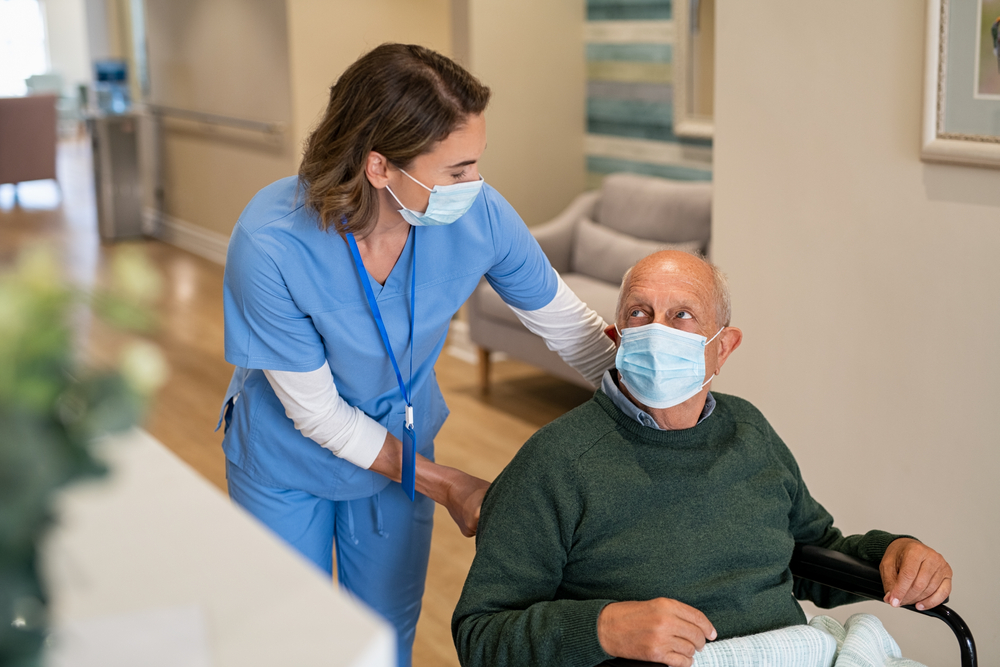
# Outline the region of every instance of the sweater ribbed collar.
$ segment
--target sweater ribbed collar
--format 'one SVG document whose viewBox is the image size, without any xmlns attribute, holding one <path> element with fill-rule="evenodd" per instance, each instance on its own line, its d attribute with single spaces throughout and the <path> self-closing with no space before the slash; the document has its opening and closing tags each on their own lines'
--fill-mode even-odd
<svg viewBox="0 0 1000 667">
<path fill-rule="evenodd" d="M 616 423 L 620 428 L 638 438 L 652 443 L 677 447 L 694 447 L 713 441 L 720 431 L 725 428 L 725 422 L 731 421 L 727 418 L 728 412 L 721 405 L 717 405 L 711 416 L 701 421 L 693 428 L 678 430 L 662 430 L 644 426 L 621 410 L 600 388 L 595 394 L 594 400 Z"/>
</svg>

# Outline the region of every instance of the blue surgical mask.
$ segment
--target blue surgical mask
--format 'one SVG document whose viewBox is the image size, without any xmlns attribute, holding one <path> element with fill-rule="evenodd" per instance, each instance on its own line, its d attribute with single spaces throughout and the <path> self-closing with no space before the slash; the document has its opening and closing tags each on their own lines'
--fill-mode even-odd
<svg viewBox="0 0 1000 667">
<path fill-rule="evenodd" d="M 616 358 L 616 366 L 621 380 L 632 396 L 648 407 L 660 409 L 676 406 L 697 394 L 712 378 L 705 380 L 705 348 L 725 327 L 721 329 L 710 340 L 700 335 L 653 323 L 620 331 L 620 343 Z"/>
<path fill-rule="evenodd" d="M 388 191 L 402 208 L 398 211 L 401 215 L 411 226 L 437 226 L 450 224 L 454 222 L 469 210 L 478 196 L 484 181 L 481 175 L 478 181 L 466 182 L 443 186 L 439 185 L 429 188 L 400 168 L 400 171 L 409 178 L 431 193 L 426 210 L 422 214 L 406 208 L 387 185 Z"/>
</svg>

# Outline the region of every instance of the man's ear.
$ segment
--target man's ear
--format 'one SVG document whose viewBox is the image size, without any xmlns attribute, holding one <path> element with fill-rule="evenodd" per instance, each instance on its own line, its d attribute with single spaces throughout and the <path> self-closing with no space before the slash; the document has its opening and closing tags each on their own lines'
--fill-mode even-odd
<svg viewBox="0 0 1000 667">
<path fill-rule="evenodd" d="M 389 181 L 388 166 L 388 161 L 383 155 L 375 151 L 370 151 L 367 157 L 365 165 L 365 174 L 370 184 L 377 189 L 385 188 Z"/>
<path fill-rule="evenodd" d="M 604 332 L 617 346 L 618 342 L 618 333 L 614 325 L 610 325 L 604 329 Z"/>
<path fill-rule="evenodd" d="M 719 336 L 719 345 L 718 349 L 716 375 L 720 372 L 723 365 L 733 351 L 737 349 L 742 341 L 742 332 L 739 328 L 731 327 L 726 327 Z"/>
</svg>

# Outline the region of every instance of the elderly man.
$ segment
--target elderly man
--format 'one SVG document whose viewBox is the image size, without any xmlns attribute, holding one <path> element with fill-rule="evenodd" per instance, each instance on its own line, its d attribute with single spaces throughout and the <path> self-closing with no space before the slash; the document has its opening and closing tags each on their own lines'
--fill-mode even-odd
<svg viewBox="0 0 1000 667">
<path fill-rule="evenodd" d="M 951 569 L 938 553 L 913 539 L 878 531 L 844 537 L 824 508 L 810 496 L 793 456 L 758 410 L 741 398 L 709 393 L 710 382 L 741 343 L 742 331 L 729 326 L 730 306 L 725 279 L 712 265 L 690 254 L 666 250 L 641 260 L 624 278 L 615 325 L 608 331 L 618 346 L 616 370 L 609 371 L 593 399 L 540 430 L 524 446 L 492 485 L 483 503 L 475 559 L 453 618 L 453 634 L 463 666 L 558 665 L 588 667 L 618 656 L 687 667 L 706 641 L 755 633 L 806 622 L 795 596 L 828 607 L 858 599 L 799 581 L 794 584 L 789 568 L 794 543 L 814 544 L 880 563 L 887 602 L 929 608 L 942 602 L 951 591 Z"/>
</svg>

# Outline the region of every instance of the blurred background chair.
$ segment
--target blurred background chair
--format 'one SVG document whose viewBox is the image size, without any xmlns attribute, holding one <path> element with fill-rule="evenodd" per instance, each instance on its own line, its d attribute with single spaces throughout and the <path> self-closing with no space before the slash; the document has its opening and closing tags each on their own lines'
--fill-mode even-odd
<svg viewBox="0 0 1000 667">
<path fill-rule="evenodd" d="M 41 94 L 33 96 L 0 98 L 0 184 L 47 179 L 56 179 L 57 115 L 56 109 L 57 94 Z"/>
<path fill-rule="evenodd" d="M 609 323 L 614 323 L 617 296 L 623 275 L 632 264 L 652 252 L 667 248 L 706 252 L 710 234 L 712 186 L 706 182 L 676 181 L 621 172 L 607 176 L 599 190 L 581 194 L 556 218 L 531 230 L 554 267 L 574 292 Z M 542 339 L 529 332 L 484 279 L 468 301 L 469 337 L 479 350 L 480 380 L 483 391 L 488 391 L 491 353 L 501 352 L 538 367 L 553 375 L 587 388 L 592 388 L 583 377 L 547 348 Z"/>
</svg>

